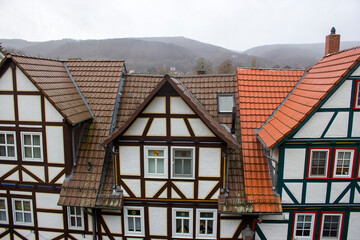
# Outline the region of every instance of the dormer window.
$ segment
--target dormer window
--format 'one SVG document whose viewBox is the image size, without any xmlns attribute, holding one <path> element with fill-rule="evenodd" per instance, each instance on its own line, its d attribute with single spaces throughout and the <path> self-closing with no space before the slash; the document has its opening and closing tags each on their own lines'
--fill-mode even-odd
<svg viewBox="0 0 360 240">
<path fill-rule="evenodd" d="M 218 97 L 218 112 L 221 113 L 232 113 L 232 112 L 234 105 L 234 95 L 232 94 L 219 94 Z"/>
</svg>

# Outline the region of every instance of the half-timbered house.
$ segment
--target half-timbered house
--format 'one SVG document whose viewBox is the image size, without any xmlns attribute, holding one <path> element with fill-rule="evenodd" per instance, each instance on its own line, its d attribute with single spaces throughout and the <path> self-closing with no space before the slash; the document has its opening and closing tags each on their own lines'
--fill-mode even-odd
<svg viewBox="0 0 360 240">
<path fill-rule="evenodd" d="M 265 157 L 269 162 L 273 179 L 273 187 L 280 195 L 282 203 L 283 214 L 278 216 L 261 216 L 260 220 L 256 225 L 256 239 L 358 239 L 360 214 L 359 160 L 360 120 L 359 122 L 360 47 L 339 51 L 339 35 L 333 33 L 327 37 L 326 54 L 324 58 L 307 71 L 295 86 L 266 121 L 255 131 L 258 140 L 263 146 L 263 153 L 260 157 L 266 162 Z M 275 89 L 274 94 L 280 93 L 284 89 L 287 93 L 294 82 L 279 82 L 279 88 Z M 239 82 L 240 90 L 244 87 L 245 82 L 239 71 Z M 283 79 L 280 75 L 275 79 Z M 261 79 L 260 74 L 256 78 Z"/>
</svg>

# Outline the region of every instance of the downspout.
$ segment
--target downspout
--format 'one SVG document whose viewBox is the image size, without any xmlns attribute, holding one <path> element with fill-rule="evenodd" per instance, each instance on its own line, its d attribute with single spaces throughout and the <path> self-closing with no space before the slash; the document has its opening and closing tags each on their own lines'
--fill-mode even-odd
<svg viewBox="0 0 360 240">
<path fill-rule="evenodd" d="M 225 175 L 225 193 L 227 196 L 228 191 L 229 193 L 228 187 L 229 175 L 228 177 L 229 173 L 229 155 L 235 151 L 233 149 L 229 149 L 231 150 L 224 154 L 226 155 L 224 156 L 226 161 L 224 162 L 226 162 Z"/>
</svg>

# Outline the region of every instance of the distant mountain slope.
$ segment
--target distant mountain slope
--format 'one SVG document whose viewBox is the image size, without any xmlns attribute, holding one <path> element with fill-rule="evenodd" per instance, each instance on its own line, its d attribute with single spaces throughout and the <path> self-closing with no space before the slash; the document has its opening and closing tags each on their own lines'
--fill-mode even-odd
<svg viewBox="0 0 360 240">
<path fill-rule="evenodd" d="M 244 52 L 238 52 L 183 37 L 153 37 L 151 38 L 127 38 L 96 40 L 77 40 L 69 39 L 41 42 L 31 42 L 19 39 L 0 39 L 0 41 L 5 48 L 12 48 L 20 50 L 29 55 L 62 59 L 72 58 L 93 59 L 126 59 L 127 69 L 133 69 L 137 72 L 145 72 L 151 69 L 158 69 L 164 66 L 171 67 L 175 67 L 177 71 L 188 73 L 195 69 L 197 60 L 202 57 L 210 61 L 215 69 L 219 65 L 226 60 L 232 60 L 236 66 L 250 67 L 253 62 L 256 55 L 256 67 L 280 67 L 289 66 L 293 68 L 306 68 L 317 62 L 324 55 L 324 44 L 282 44 L 262 46 L 250 49 Z M 342 48 L 349 48 L 360 44 L 360 42 L 342 42 Z"/>
</svg>

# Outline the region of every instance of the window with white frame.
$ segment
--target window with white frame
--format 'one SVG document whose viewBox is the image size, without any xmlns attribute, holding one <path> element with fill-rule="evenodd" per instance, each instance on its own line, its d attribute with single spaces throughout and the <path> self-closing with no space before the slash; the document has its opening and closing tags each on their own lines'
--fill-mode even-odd
<svg viewBox="0 0 360 240">
<path fill-rule="evenodd" d="M 125 221 L 124 219 L 125 225 L 125 231 L 126 235 L 131 236 L 144 236 L 144 211 L 143 207 L 130 207 L 124 206 L 124 213 Z"/>
<path fill-rule="evenodd" d="M 330 149 L 311 149 L 310 153 L 309 176 L 312 177 L 319 178 L 323 177 L 324 178 L 328 176 L 327 173 L 328 169 L 329 153 Z"/>
<path fill-rule="evenodd" d="M 0 134 L 0 158 L 4 160 L 16 160 L 16 147 L 15 132 L 7 132 L 1 131 Z"/>
<path fill-rule="evenodd" d="M 13 216 L 14 220 L 14 224 L 29 225 L 33 225 L 33 215 L 32 200 L 28 199 L 14 199 L 12 200 Z"/>
<path fill-rule="evenodd" d="M 24 132 L 20 135 L 22 135 L 22 146 L 23 160 L 42 161 L 42 134 L 38 132 L 36 133 Z"/>
<path fill-rule="evenodd" d="M 340 239 L 342 223 L 343 214 L 325 213 L 322 216 L 321 235 L 321 239 L 336 239 L 336 240 Z"/>
<path fill-rule="evenodd" d="M 232 94 L 219 94 L 218 97 L 218 112 L 221 113 L 232 113 L 234 105 L 234 95 Z"/>
<path fill-rule="evenodd" d="M 356 93 L 355 100 L 355 104 L 354 108 L 360 108 L 360 80 L 359 78 L 356 82 Z"/>
<path fill-rule="evenodd" d="M 294 238 L 299 240 L 304 239 L 312 239 L 314 231 L 315 217 L 315 213 L 297 213 L 295 214 L 294 225 L 294 231 L 293 235 Z"/>
<path fill-rule="evenodd" d="M 172 225 L 173 237 L 179 237 L 192 238 L 193 234 L 193 209 L 181 208 L 173 208 L 172 210 L 173 220 Z"/>
<path fill-rule="evenodd" d="M 191 147 L 173 147 L 172 150 L 172 177 L 177 178 L 193 178 L 194 176 L 194 166 L 195 162 L 194 158 L 195 152 L 195 148 Z"/>
<path fill-rule="evenodd" d="M 216 235 L 217 217 L 217 210 L 215 209 L 197 209 L 196 214 L 196 220 L 197 218 L 196 225 L 197 229 L 196 230 L 197 238 L 216 239 Z"/>
<path fill-rule="evenodd" d="M 334 170 L 333 176 L 336 177 L 351 177 L 352 175 L 352 171 L 354 159 L 354 150 L 352 149 L 336 149 L 335 153 Z"/>
<path fill-rule="evenodd" d="M 167 176 L 168 154 L 167 147 L 163 146 L 146 146 L 144 147 L 145 165 L 145 177 L 150 177 L 162 178 L 167 177 Z"/>
<path fill-rule="evenodd" d="M 7 203 L 6 198 L 0 198 L 0 223 L 6 223 L 8 222 L 7 207 Z"/>
<path fill-rule="evenodd" d="M 68 220 L 69 228 L 72 229 L 83 229 L 84 227 L 84 220 L 83 209 L 80 207 L 69 206 L 68 209 Z"/>
</svg>

